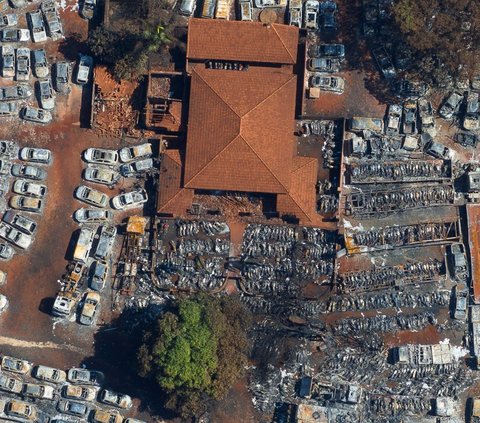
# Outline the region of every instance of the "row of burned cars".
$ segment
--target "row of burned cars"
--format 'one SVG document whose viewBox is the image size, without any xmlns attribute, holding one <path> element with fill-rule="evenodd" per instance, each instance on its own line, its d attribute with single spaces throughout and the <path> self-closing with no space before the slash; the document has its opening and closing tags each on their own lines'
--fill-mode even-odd
<svg viewBox="0 0 480 423">
<path fill-rule="evenodd" d="M 25 45 L 29 42 L 38 43 L 45 43 L 50 38 L 55 41 L 63 36 L 63 30 L 55 1 L 44 0 L 39 10 L 27 12 L 27 21 L 30 29 L 17 28 L 18 20 L 17 14 L 9 13 L 0 16 L 0 26 L 6 26 L 1 31 L 0 38 L 2 42 L 1 51 L 1 76 L 6 79 L 18 81 L 18 85 L 8 86 L 0 86 L 0 116 L 11 116 L 20 115 L 23 119 L 39 123 L 49 123 L 52 119 L 51 111 L 55 108 L 55 91 L 60 94 L 68 94 L 70 90 L 70 82 L 73 65 L 66 61 L 60 61 L 53 64 L 51 71 L 45 48 L 31 49 Z M 76 71 L 75 82 L 82 85 L 88 82 L 93 65 L 93 59 L 89 56 L 81 56 Z M 40 108 L 28 106 L 21 107 L 32 95 L 34 90 L 27 84 L 32 74 L 38 79 L 35 84 L 36 95 Z"/>
<path fill-rule="evenodd" d="M 308 49 L 307 69 L 309 72 L 308 81 L 310 89 L 315 88 L 321 91 L 331 92 L 336 94 L 340 94 L 344 93 L 345 83 L 344 79 L 333 74 L 340 71 L 342 63 L 345 57 L 345 49 L 343 44 L 335 44 L 313 43 Z M 312 98 L 312 91 L 310 95 Z"/>
<path fill-rule="evenodd" d="M 304 28 L 309 31 L 315 31 L 319 30 L 324 33 L 331 33 L 337 31 L 337 4 L 333 1 L 328 0 L 324 1 L 312 0 L 307 0 L 302 5 L 302 0 L 290 0 L 288 7 L 288 21 L 289 25 L 296 26 L 300 28 Z"/>
<path fill-rule="evenodd" d="M 112 222 L 113 214 L 111 210 L 106 209 L 109 201 L 107 194 L 89 185 L 81 185 L 75 189 L 75 198 L 93 207 L 82 207 L 75 212 L 73 218 L 82 225 L 75 239 L 75 244 L 72 256 L 73 260 L 64 279 L 64 283 L 53 305 L 52 314 L 58 317 L 77 320 L 81 325 L 94 326 L 100 313 L 101 295 L 111 271 L 110 258 L 117 233 L 117 229 Z M 118 150 L 90 148 L 83 152 L 83 158 L 87 164 L 82 175 L 88 183 L 112 187 L 119 182 L 121 176 L 127 177 L 138 176 L 153 169 L 152 148 L 150 142 Z M 119 194 L 111 199 L 111 204 L 114 210 L 125 210 L 141 207 L 149 199 L 146 190 L 141 188 Z M 119 170 L 116 170 L 120 160 L 122 163 Z"/>
<path fill-rule="evenodd" d="M 0 242 L 0 259 L 7 260 L 12 258 L 15 252 L 13 246 L 22 250 L 29 249 L 38 226 L 36 221 L 31 218 L 31 214 L 38 214 L 42 212 L 47 191 L 47 187 L 42 182 L 46 179 L 47 175 L 45 167 L 51 164 L 52 158 L 51 152 L 46 149 L 27 147 L 21 149 L 12 141 L 0 141 L 0 170 L 3 196 L 5 197 L 10 184 L 9 180 L 10 176 L 16 178 L 12 186 L 13 194 L 9 200 L 10 209 L 6 210 L 0 223 L 0 238 L 8 242 Z M 11 163 L 15 159 L 20 159 L 20 163 Z"/>
<path fill-rule="evenodd" d="M 58 423 L 89 421 L 93 423 L 144 423 L 139 420 L 131 418 L 124 418 L 118 410 L 128 410 L 134 405 L 130 396 L 102 388 L 105 381 L 105 376 L 101 371 L 82 368 L 71 368 L 66 371 L 42 365 L 34 366 L 30 361 L 4 355 L 1 359 L 0 384 L 0 390 L 4 392 L 0 397 L 0 419 L 5 420 L 25 422 Z"/>
</svg>

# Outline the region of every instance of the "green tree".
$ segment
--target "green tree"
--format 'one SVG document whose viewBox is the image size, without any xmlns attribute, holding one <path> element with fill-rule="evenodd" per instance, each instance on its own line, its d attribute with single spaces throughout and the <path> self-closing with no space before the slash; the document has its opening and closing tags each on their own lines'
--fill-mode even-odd
<svg viewBox="0 0 480 423">
<path fill-rule="evenodd" d="M 458 80 L 470 77 L 479 71 L 475 58 L 480 54 L 480 2 L 469 0 L 397 0 L 393 9 L 393 17 L 399 32 L 392 41 L 398 42 L 399 36 L 404 39 L 413 52 L 416 59 L 411 73 L 418 78 L 434 85 L 439 83 L 448 78 Z"/>
<path fill-rule="evenodd" d="M 248 340 L 245 333 L 250 323 L 250 316 L 237 300 L 227 297 L 216 298 L 204 295 L 193 298 L 180 300 L 173 310 L 165 313 L 144 335 L 143 342 L 137 354 L 139 375 L 154 380 L 167 395 L 166 406 L 176 411 L 184 418 L 201 413 L 209 400 L 222 398 L 242 373 L 247 363 Z"/>
</svg>

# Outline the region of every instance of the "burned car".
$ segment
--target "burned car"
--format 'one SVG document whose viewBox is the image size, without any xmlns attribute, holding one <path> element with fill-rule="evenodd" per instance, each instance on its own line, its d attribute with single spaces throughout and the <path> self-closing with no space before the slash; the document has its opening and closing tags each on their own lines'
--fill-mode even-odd
<svg viewBox="0 0 480 423">
<path fill-rule="evenodd" d="M 18 48 L 16 54 L 16 77 L 17 81 L 28 81 L 30 77 L 30 48 Z"/>
<path fill-rule="evenodd" d="M 62 94 L 68 94 L 71 90 L 69 81 L 70 75 L 70 64 L 65 61 L 55 62 L 53 69 L 53 75 L 54 87 L 56 91 Z"/>
<path fill-rule="evenodd" d="M 1 41 L 6 42 L 23 42 L 30 41 L 30 33 L 28 29 L 27 29 L 6 28 L 8 29 L 3 29 L 0 35 L 1 39 Z"/>
<path fill-rule="evenodd" d="M 339 58 L 344 58 L 345 54 L 345 48 L 343 44 L 322 44 L 310 46 L 308 52 L 311 58 L 316 58 L 320 57 Z"/>
<path fill-rule="evenodd" d="M 52 121 L 52 116 L 50 112 L 45 110 L 28 106 L 23 108 L 20 113 L 20 116 L 25 120 L 30 121 L 35 123 L 39 123 L 46 124 Z"/>
<path fill-rule="evenodd" d="M 311 77 L 310 82 L 310 87 L 320 88 L 320 90 L 333 92 L 337 94 L 342 94 L 344 91 L 345 82 L 344 82 L 343 78 L 329 75 L 330 74 L 316 74 Z"/>
<path fill-rule="evenodd" d="M 8 87 L 0 87 L 0 101 L 10 101 L 21 100 L 26 99 L 32 95 L 32 91 L 28 85 L 15 85 Z"/>
<path fill-rule="evenodd" d="M 49 70 L 47 58 L 46 53 L 44 49 L 40 49 L 38 50 L 33 50 L 32 54 L 33 62 L 33 67 L 34 73 L 37 78 L 46 78 L 49 74 Z"/>
<path fill-rule="evenodd" d="M 3 45 L 1 48 L 2 72 L 2 77 L 6 78 L 13 79 L 15 75 L 15 51 L 13 46 L 7 45 Z"/>
<path fill-rule="evenodd" d="M 417 133 L 417 101 L 412 100 L 405 102 L 403 109 L 403 119 L 402 132 L 405 134 L 413 134 Z"/>
<path fill-rule="evenodd" d="M 315 72 L 330 72 L 328 73 L 338 72 L 340 69 L 340 64 L 338 60 L 327 58 L 314 58 L 312 59 L 308 59 L 307 64 L 308 69 Z"/>
<path fill-rule="evenodd" d="M 37 82 L 39 101 L 41 107 L 46 110 L 50 110 L 54 109 L 55 105 L 55 100 L 53 88 L 49 79 L 45 80 L 40 80 Z"/>
<path fill-rule="evenodd" d="M 478 136 L 476 134 L 470 133 L 461 133 L 461 132 L 456 134 L 454 138 L 456 142 L 460 144 L 465 147 L 471 147 L 476 148 L 478 140 Z"/>
<path fill-rule="evenodd" d="M 393 64 L 384 47 L 380 46 L 372 49 L 372 54 L 379 68 L 382 75 L 387 79 L 395 77 L 396 73 Z"/>
<path fill-rule="evenodd" d="M 385 130 L 386 134 L 391 136 L 399 134 L 400 130 L 400 126 L 402 114 L 402 107 L 399 105 L 389 105 L 388 109 L 388 113 L 386 117 L 386 121 Z"/>
<path fill-rule="evenodd" d="M 452 119 L 454 114 L 458 111 L 460 105 L 463 99 L 463 95 L 457 92 L 452 92 L 447 98 L 442 106 L 439 111 L 440 116 L 441 116 L 445 119 Z"/>
<path fill-rule="evenodd" d="M 29 24 L 31 30 L 32 38 L 33 42 L 43 42 L 47 40 L 47 36 L 43 19 L 42 12 L 39 10 L 31 12 L 27 12 L 27 20 Z"/>
<path fill-rule="evenodd" d="M 475 130 L 479 128 L 479 93 L 471 91 L 473 92 L 469 92 L 466 101 L 466 110 L 463 121 L 463 128 L 467 130 L 471 131 Z"/>
</svg>

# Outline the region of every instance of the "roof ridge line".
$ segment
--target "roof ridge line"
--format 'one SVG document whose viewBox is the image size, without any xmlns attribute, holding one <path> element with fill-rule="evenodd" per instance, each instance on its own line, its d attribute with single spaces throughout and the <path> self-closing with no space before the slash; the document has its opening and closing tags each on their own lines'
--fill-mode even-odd
<svg viewBox="0 0 480 423">
<path fill-rule="evenodd" d="M 190 189 L 188 188 L 182 188 L 176 192 L 170 199 L 166 201 L 164 205 L 162 206 L 160 210 L 162 210 L 178 196 L 183 193 L 186 189 Z"/>
<path fill-rule="evenodd" d="M 247 139 L 240 135 L 246 144 L 252 151 L 255 155 L 262 163 L 265 167 L 271 174 L 274 178 L 286 191 L 288 194 L 289 189 L 285 186 L 285 184 L 278 179 L 274 173 L 267 164 L 260 156 L 257 152 L 250 144 Z M 292 173 L 293 173 L 291 169 L 290 170 L 290 177 Z"/>
<path fill-rule="evenodd" d="M 241 118 L 242 119 L 253 111 L 258 107 L 268 100 L 281 89 L 293 79 L 296 79 L 296 75 L 292 74 L 291 73 L 291 77 L 275 90 L 266 97 L 254 107 L 244 114 Z"/>
<path fill-rule="evenodd" d="M 241 130 L 241 123 L 242 117 L 237 114 L 232 108 L 232 107 L 225 102 L 222 98 L 213 88 L 202 76 L 202 75 L 193 69 L 195 72 L 209 89 L 220 99 L 222 103 L 226 105 L 240 121 L 239 126 L 238 133 L 216 154 L 208 161 L 206 165 L 205 165 L 194 174 L 186 184 L 184 180 L 184 186 L 188 186 L 188 185 L 211 161 L 218 157 L 218 155 L 222 153 L 228 146 L 240 136 Z"/>
<path fill-rule="evenodd" d="M 285 195 L 289 197 L 294 203 L 309 219 L 309 220 L 313 222 L 312 215 L 311 217 L 310 213 L 305 210 L 290 193 L 290 192 L 285 193 L 287 194 L 279 194 L 281 195 Z"/>
<path fill-rule="evenodd" d="M 215 94 L 222 102 L 224 104 L 240 119 L 242 119 L 242 115 L 241 117 L 218 93 L 203 77 L 200 72 L 195 71 L 195 67 L 193 70 L 202 80 Z"/>
<path fill-rule="evenodd" d="M 214 156 L 209 160 L 205 166 L 204 166 L 193 175 L 187 183 L 183 185 L 188 188 L 188 184 L 196 177 L 214 160 L 222 153 L 224 152 L 226 148 L 230 146 L 234 141 L 240 137 L 241 138 L 246 142 L 244 138 L 242 137 L 240 133 L 239 133 L 229 142 Z"/>
<path fill-rule="evenodd" d="M 279 34 L 276 29 L 277 24 L 274 23 L 273 22 L 272 27 L 275 32 L 275 33 L 283 46 L 294 63 L 296 62 L 296 58 L 294 58 L 290 52 L 290 51 L 287 47 L 283 41 L 282 37 Z"/>
</svg>

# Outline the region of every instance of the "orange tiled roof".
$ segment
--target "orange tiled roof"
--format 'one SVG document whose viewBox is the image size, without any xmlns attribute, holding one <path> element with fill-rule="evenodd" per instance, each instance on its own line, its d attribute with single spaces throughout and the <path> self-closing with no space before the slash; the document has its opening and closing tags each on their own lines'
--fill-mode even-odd
<svg viewBox="0 0 480 423">
<path fill-rule="evenodd" d="M 316 211 L 316 194 L 317 172 L 317 158 L 296 156 L 293 161 L 291 185 L 288 194 L 281 194 L 277 196 L 277 211 L 282 215 L 294 215 L 299 218 L 301 224 L 318 222 L 320 218 Z"/>
<path fill-rule="evenodd" d="M 207 19 L 199 19 L 191 18 L 189 22 L 187 52 L 187 58 L 201 60 L 208 59 L 245 62 L 257 62 L 283 64 L 295 64 L 297 59 L 297 53 L 299 34 L 297 27 L 279 24 L 266 25 L 259 22 L 228 21 Z"/>
<path fill-rule="evenodd" d="M 198 189 L 274 193 L 286 193 L 290 185 L 290 169 L 295 149 L 293 134 L 294 126 L 296 83 L 296 76 L 291 74 L 270 69 L 246 71 L 213 70 L 199 67 L 192 70 L 185 172 L 185 187 Z"/>
<path fill-rule="evenodd" d="M 182 215 L 191 205 L 193 198 L 193 190 L 182 188 L 182 162 L 181 155 L 179 150 L 166 150 L 162 157 L 157 194 L 157 213 L 171 213 L 175 215 Z"/>
</svg>

